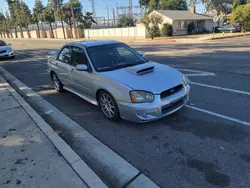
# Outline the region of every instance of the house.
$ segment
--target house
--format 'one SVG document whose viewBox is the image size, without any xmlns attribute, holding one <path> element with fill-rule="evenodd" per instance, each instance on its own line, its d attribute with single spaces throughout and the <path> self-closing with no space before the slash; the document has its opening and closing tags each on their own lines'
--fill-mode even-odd
<svg viewBox="0 0 250 188">
<path fill-rule="evenodd" d="M 173 27 L 173 35 L 186 35 L 187 33 L 187 28 L 189 23 L 194 22 L 196 27 L 196 31 L 202 31 L 205 29 L 208 31 L 212 32 L 214 23 L 213 22 L 213 17 L 208 16 L 195 13 L 195 8 L 193 8 L 189 13 L 189 11 L 169 10 L 155 10 L 148 15 L 151 16 L 154 14 L 157 14 L 161 16 L 163 19 L 163 23 L 159 25 L 160 29 L 161 29 L 163 24 L 166 23 L 168 23 L 172 25 Z"/>
</svg>

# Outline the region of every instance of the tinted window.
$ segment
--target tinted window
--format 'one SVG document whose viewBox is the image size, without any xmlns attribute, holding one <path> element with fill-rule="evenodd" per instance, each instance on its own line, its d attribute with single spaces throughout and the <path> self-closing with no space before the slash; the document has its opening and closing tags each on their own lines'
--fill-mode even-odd
<svg viewBox="0 0 250 188">
<path fill-rule="evenodd" d="M 101 72 L 106 71 L 122 68 L 129 67 L 127 66 L 132 66 L 148 62 L 144 58 L 132 49 L 126 45 L 122 43 L 117 43 L 119 44 L 114 44 L 106 45 L 91 47 L 87 48 L 87 51 L 92 63 L 95 68 L 97 72 Z"/>
<path fill-rule="evenodd" d="M 0 46 L 6 46 L 6 43 L 5 42 L 0 40 Z"/>
<path fill-rule="evenodd" d="M 60 53 L 58 59 L 59 60 L 68 64 L 70 63 L 71 54 L 71 50 L 70 47 L 65 47 Z"/>
<path fill-rule="evenodd" d="M 72 54 L 71 61 L 72 65 L 76 66 L 78 64 L 86 64 L 87 66 L 88 62 L 88 61 L 85 53 L 83 49 L 76 47 L 72 47 Z"/>
</svg>

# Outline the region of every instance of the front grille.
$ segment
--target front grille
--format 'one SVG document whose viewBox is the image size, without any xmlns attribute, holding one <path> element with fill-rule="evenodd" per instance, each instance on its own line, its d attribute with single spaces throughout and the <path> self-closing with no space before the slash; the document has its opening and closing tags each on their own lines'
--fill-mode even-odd
<svg viewBox="0 0 250 188">
<path fill-rule="evenodd" d="M 183 85 L 181 84 L 179 85 L 178 85 L 170 89 L 164 91 L 160 94 L 161 98 L 164 98 L 169 96 L 173 94 L 178 92 L 179 91 L 183 88 Z"/>
<path fill-rule="evenodd" d="M 163 106 L 162 107 L 162 114 L 165 114 L 170 112 L 181 106 L 186 102 L 187 96 L 186 96 L 182 98 L 181 99 L 167 105 Z"/>
<path fill-rule="evenodd" d="M 8 51 L 6 50 L 2 50 L 4 51 L 0 51 L 0 53 L 6 53 Z"/>
</svg>

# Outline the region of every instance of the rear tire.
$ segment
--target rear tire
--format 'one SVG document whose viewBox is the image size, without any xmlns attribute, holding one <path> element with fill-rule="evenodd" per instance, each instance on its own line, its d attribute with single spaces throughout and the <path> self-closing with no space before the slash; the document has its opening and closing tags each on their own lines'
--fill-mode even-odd
<svg viewBox="0 0 250 188">
<path fill-rule="evenodd" d="M 63 85 L 58 77 L 56 73 L 52 73 L 51 77 L 54 87 L 57 92 L 63 92 L 64 91 L 63 86 Z"/>
<path fill-rule="evenodd" d="M 118 121 L 120 120 L 120 116 L 118 107 L 114 98 L 109 93 L 105 91 L 101 91 L 98 96 L 98 102 L 101 110 L 104 116 L 108 119 L 112 121 Z"/>
</svg>

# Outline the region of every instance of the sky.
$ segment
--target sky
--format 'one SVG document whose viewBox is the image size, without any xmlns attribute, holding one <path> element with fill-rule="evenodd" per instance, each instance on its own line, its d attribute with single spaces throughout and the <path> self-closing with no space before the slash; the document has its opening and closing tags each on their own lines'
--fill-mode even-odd
<svg viewBox="0 0 250 188">
<path fill-rule="evenodd" d="M 107 17 L 107 7 L 109 7 L 110 15 L 111 17 L 111 9 L 114 8 L 115 8 L 116 11 L 116 6 L 128 6 L 129 0 L 95 0 L 96 14 L 97 17 Z M 87 11 L 92 12 L 92 7 L 91 0 L 80 0 L 83 6 L 83 11 Z M 8 9 L 7 5 L 6 0 L 0 0 L 1 1 L 0 5 L 0 9 L 1 9 L 4 11 Z M 35 0 L 23 0 L 30 8 L 32 11 L 32 8 L 34 5 Z M 203 8 L 200 4 L 197 8 L 197 12 L 203 12 Z M 133 0 L 133 5 L 138 5 L 139 0 Z M 47 4 L 47 0 L 42 0 L 43 4 L 45 5 Z M 67 0 L 63 0 L 66 2 L 67 2 Z"/>
</svg>

